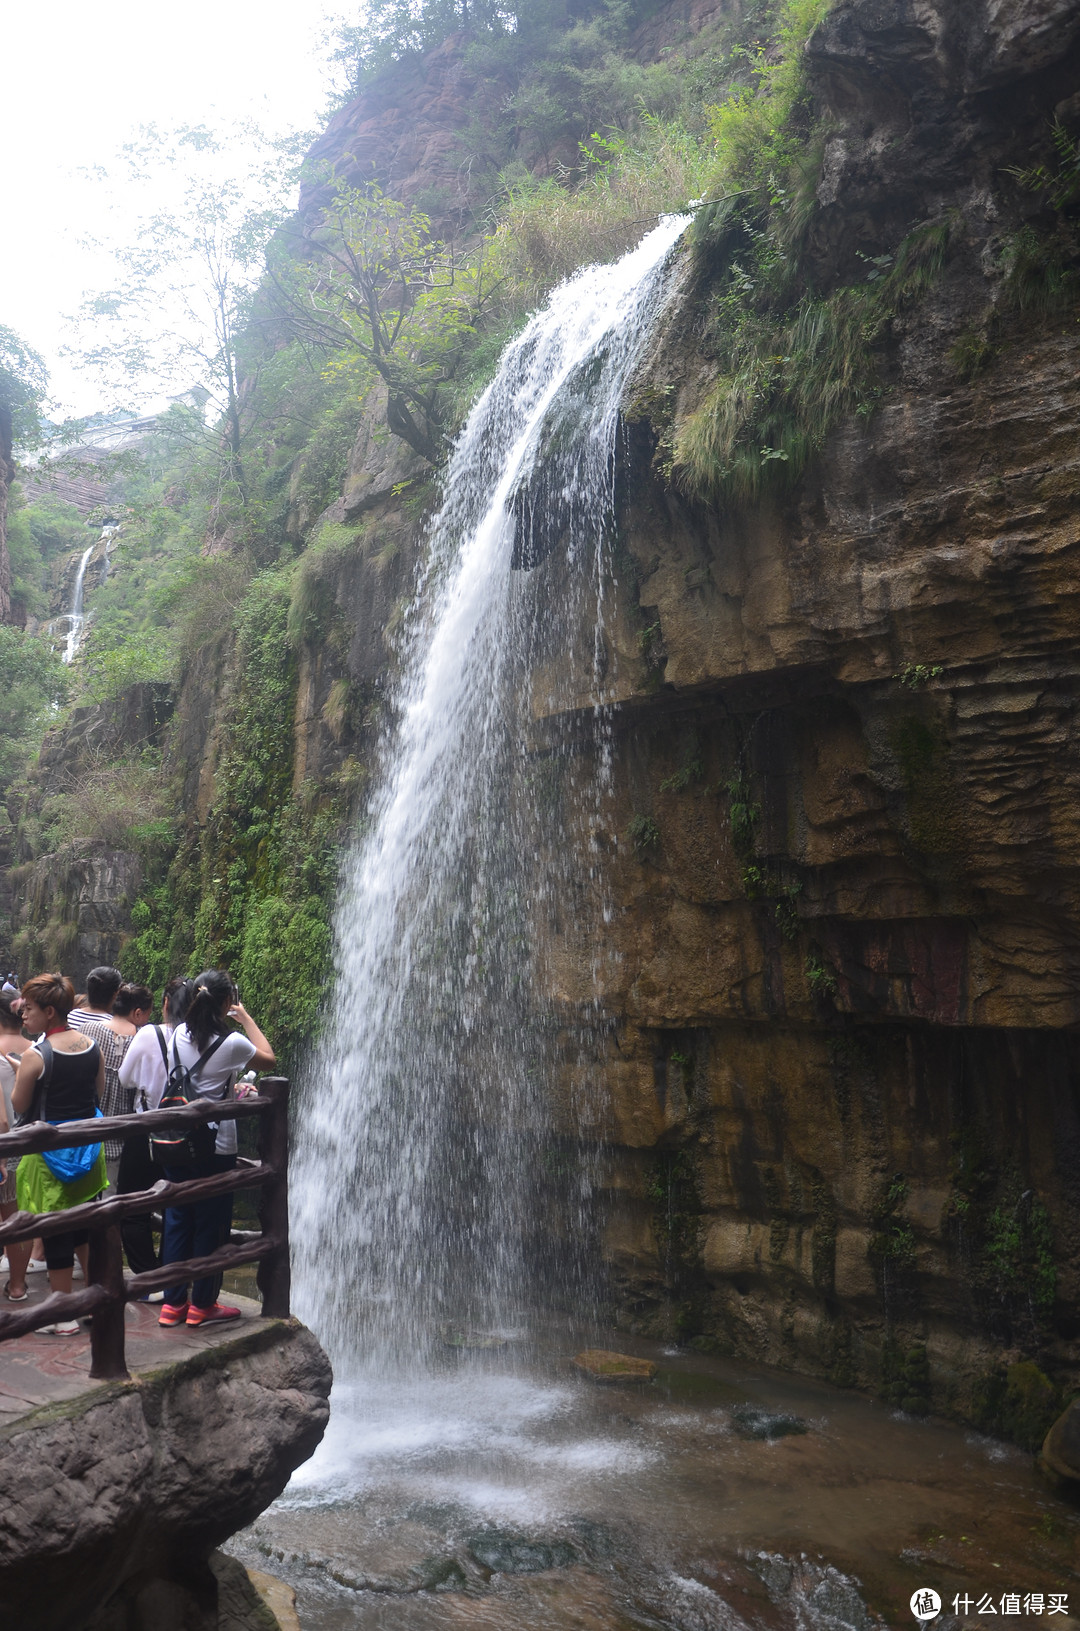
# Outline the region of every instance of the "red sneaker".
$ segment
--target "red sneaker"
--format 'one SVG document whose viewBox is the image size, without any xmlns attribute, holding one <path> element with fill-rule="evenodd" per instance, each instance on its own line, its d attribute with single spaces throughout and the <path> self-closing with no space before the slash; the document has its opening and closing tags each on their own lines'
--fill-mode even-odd
<svg viewBox="0 0 1080 1631">
<path fill-rule="evenodd" d="M 240 1318 L 242 1313 L 239 1308 L 216 1303 L 207 1309 L 191 1305 L 187 1312 L 186 1323 L 188 1327 L 200 1327 L 208 1323 L 213 1323 Z"/>
<path fill-rule="evenodd" d="M 186 1303 L 182 1305 L 171 1305 L 164 1303 L 161 1309 L 158 1322 L 160 1326 L 173 1327 L 183 1324 L 189 1311 L 189 1305 Z"/>
</svg>

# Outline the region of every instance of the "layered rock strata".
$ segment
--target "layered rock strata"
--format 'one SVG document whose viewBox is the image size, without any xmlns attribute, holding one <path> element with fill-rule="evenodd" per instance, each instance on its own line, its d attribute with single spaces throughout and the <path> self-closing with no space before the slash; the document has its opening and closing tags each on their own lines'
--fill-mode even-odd
<svg viewBox="0 0 1080 1631">
<path fill-rule="evenodd" d="M 1076 1378 L 1080 1015 L 1077 600 L 1080 589 L 1080 361 L 1073 310 L 1038 320 L 1009 306 L 1004 249 L 1029 202 L 996 183 L 1044 139 L 1048 114 L 1068 115 L 1079 78 L 1076 8 L 1021 7 L 963 22 L 951 6 L 916 11 L 852 3 L 834 9 L 808 43 L 817 109 L 829 127 L 809 253 L 826 285 L 925 220 L 949 219 L 952 245 L 940 278 L 881 348 L 882 400 L 872 416 L 844 425 L 791 496 L 726 512 L 689 502 L 663 477 L 665 437 L 702 401 L 716 374 L 702 339 L 711 291 L 708 258 L 691 267 L 639 389 L 625 467 L 615 616 L 604 661 L 614 746 L 578 725 L 595 695 L 589 655 L 552 650 L 535 675 L 536 746 L 586 761 L 563 778 L 579 787 L 612 765 L 610 795 L 577 833 L 584 886 L 547 926 L 551 1003 L 562 1020 L 563 1102 L 580 1104 L 586 1079 L 608 1165 L 607 1253 L 621 1315 L 634 1324 L 885 1390 L 910 1408 L 947 1407 L 1000 1427 L 1011 1364 L 1033 1355 L 1062 1382 Z M 977 328 L 991 337 L 973 373 L 957 362 L 959 338 Z M 543 566 L 552 599 L 563 595 L 556 552 Z"/>
</svg>

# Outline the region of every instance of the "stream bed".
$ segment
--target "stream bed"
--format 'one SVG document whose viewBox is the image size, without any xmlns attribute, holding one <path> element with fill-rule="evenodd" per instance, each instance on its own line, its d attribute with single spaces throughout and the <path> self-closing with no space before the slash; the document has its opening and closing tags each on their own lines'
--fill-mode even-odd
<svg viewBox="0 0 1080 1631">
<path fill-rule="evenodd" d="M 293 1584 L 303 1631 L 647 1631 L 742 1631 L 761 1626 L 816 1631 L 916 1625 L 909 1604 L 912 1592 L 930 1586 L 943 1598 L 942 1627 L 957 1619 L 987 1625 L 1038 1619 L 1063 1631 L 1080 1623 L 1080 1514 L 1045 1484 L 1029 1454 L 947 1423 L 917 1420 L 856 1394 L 745 1363 L 684 1353 L 619 1335 L 599 1344 L 656 1360 L 658 1371 L 651 1383 L 598 1384 L 576 1370 L 571 1356 L 587 1343 L 564 1335 L 475 1353 L 447 1353 L 447 1367 L 421 1378 L 380 1376 L 336 1387 L 327 1439 L 276 1504 L 227 1548 L 245 1562 Z M 1018 1594 L 1018 1618 L 1001 1611 L 1007 1593 Z M 1068 1613 L 1047 1614 L 1052 1593 L 1064 1598 Z"/>
</svg>

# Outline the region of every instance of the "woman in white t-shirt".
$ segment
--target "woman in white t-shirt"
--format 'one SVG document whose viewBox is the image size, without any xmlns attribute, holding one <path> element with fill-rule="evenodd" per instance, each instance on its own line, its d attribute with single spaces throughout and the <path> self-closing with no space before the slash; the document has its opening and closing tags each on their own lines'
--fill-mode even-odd
<svg viewBox="0 0 1080 1631">
<path fill-rule="evenodd" d="M 141 1112 L 158 1108 L 166 1084 L 168 1050 L 174 1027 L 184 1019 L 193 989 L 191 981 L 177 976 L 166 983 L 163 994 L 162 1025 L 142 1024 L 131 1040 L 118 1071 L 119 1087 L 128 1095 L 123 1110 Z M 120 1157 L 116 1186 L 119 1195 L 147 1190 L 165 1177 L 164 1171 L 152 1159 L 146 1137 L 125 1139 Z M 152 1231 L 152 1211 L 126 1217 L 120 1222 L 124 1254 L 133 1273 L 149 1272 L 160 1265 Z M 162 1301 L 161 1292 L 147 1300 Z"/>
<path fill-rule="evenodd" d="M 191 982 L 191 998 L 183 1024 L 177 1025 L 169 1042 L 169 1061 L 195 1073 L 195 1085 L 199 1095 L 221 1101 L 231 1096 L 236 1078 L 246 1069 L 267 1070 L 277 1062 L 270 1043 L 237 999 L 236 987 L 224 971 L 206 971 Z M 168 1208 L 165 1213 L 162 1261 L 166 1264 L 209 1255 L 226 1242 L 231 1228 L 232 1193 L 179 1208 Z M 187 1284 L 168 1287 L 158 1323 L 164 1326 L 199 1326 L 239 1317 L 239 1309 L 218 1303 L 221 1278 L 219 1274 L 195 1281 L 189 1304 Z M 237 1147 L 235 1120 L 225 1120 L 218 1125 L 214 1153 L 202 1161 L 176 1168 L 165 1167 L 166 1176 L 174 1182 L 211 1175 L 235 1168 Z M 240 1023 L 243 1033 L 229 1030 L 229 1019 Z"/>
</svg>

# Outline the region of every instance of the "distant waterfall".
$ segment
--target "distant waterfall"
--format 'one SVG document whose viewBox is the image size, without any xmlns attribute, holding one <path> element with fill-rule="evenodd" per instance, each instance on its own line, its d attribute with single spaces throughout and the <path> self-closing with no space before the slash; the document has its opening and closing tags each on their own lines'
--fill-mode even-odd
<svg viewBox="0 0 1080 1631">
<path fill-rule="evenodd" d="M 84 606 L 85 579 L 90 558 L 98 544 L 104 544 L 101 578 L 103 584 L 107 578 L 111 562 L 111 550 L 121 529 L 119 524 L 109 523 L 104 526 L 97 540 L 84 551 L 77 570 L 73 591 L 70 611 L 65 614 L 68 624 L 62 660 L 66 664 L 71 664 L 80 646 L 87 622 Z"/>
<path fill-rule="evenodd" d="M 402 681 L 381 747 L 380 777 L 365 835 L 347 863 L 336 927 L 339 976 L 327 1035 L 306 1073 L 292 1185 L 300 1308 L 330 1347 L 338 1373 L 365 1361 L 423 1359 L 445 1321 L 486 1327 L 515 1319 L 528 1296 L 528 1241 L 538 1233 L 545 1082 L 531 996 L 540 915 L 565 909 L 559 858 L 568 849 L 566 833 L 543 833 L 544 769 L 523 751 L 532 711 L 530 687 L 547 685 L 545 712 L 572 650 L 587 642 L 586 666 L 602 692 L 604 601 L 610 579 L 616 437 L 621 397 L 662 305 L 665 264 L 687 221 L 668 217 L 619 263 L 587 268 L 557 290 L 503 354 L 496 378 L 473 409 L 449 464 L 442 507 L 432 523 L 424 569 L 408 616 Z M 570 592 L 542 598 L 532 565 L 556 558 Z M 536 675 L 539 648 L 557 653 L 547 680 Z"/>
<path fill-rule="evenodd" d="M 62 660 L 68 665 L 72 662 L 78 649 L 86 619 L 83 612 L 84 600 L 84 585 L 87 566 L 96 544 L 91 544 L 84 552 L 80 560 L 75 581 L 70 612 L 68 614 L 68 628 Z"/>
</svg>

